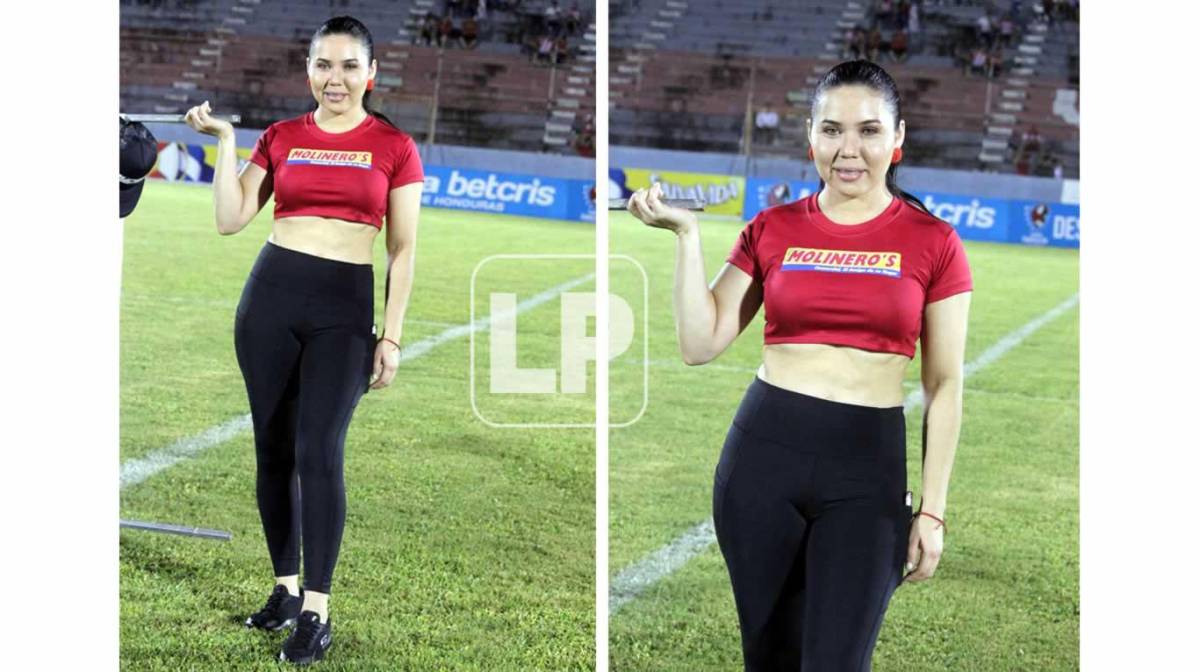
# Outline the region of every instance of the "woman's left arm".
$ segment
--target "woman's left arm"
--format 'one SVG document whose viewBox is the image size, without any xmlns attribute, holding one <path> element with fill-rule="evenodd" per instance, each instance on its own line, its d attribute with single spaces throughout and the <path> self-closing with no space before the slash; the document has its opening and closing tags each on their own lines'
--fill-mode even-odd
<svg viewBox="0 0 1200 672">
<path fill-rule="evenodd" d="M 386 226 L 387 271 L 385 289 L 385 306 L 384 327 L 381 337 L 400 343 L 404 318 L 412 288 L 417 227 L 421 201 L 422 183 L 416 182 L 391 189 L 389 193 Z M 372 389 L 378 389 L 387 386 L 394 377 L 399 361 L 399 350 L 388 341 L 380 340 L 376 348 Z"/>
<path fill-rule="evenodd" d="M 923 331 L 921 337 L 921 376 L 925 399 L 925 413 L 923 425 L 921 509 L 944 520 L 951 471 L 959 437 L 961 423 L 965 349 L 971 292 L 962 292 L 925 306 Z M 917 516 L 910 531 L 908 562 L 917 567 L 904 578 L 910 581 L 919 581 L 932 576 L 941 554 L 944 530 L 936 520 L 927 516 Z"/>
</svg>

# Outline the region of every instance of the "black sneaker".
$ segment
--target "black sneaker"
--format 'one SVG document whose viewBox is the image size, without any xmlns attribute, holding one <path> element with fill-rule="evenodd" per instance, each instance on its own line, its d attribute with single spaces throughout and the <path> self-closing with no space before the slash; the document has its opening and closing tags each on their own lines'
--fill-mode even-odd
<svg viewBox="0 0 1200 672">
<path fill-rule="evenodd" d="M 316 612 L 306 610 L 301 613 L 296 622 L 296 626 L 283 644 L 279 657 L 281 661 L 290 662 L 300 665 L 305 665 L 322 659 L 326 650 L 330 648 L 332 641 L 331 622 L 327 619 L 326 623 L 321 623 L 319 616 Z"/>
<path fill-rule="evenodd" d="M 245 627 L 274 631 L 293 625 L 300 613 L 303 602 L 303 597 L 290 595 L 285 585 L 277 584 L 274 588 L 264 607 L 259 611 L 249 616 L 245 622 Z"/>
</svg>

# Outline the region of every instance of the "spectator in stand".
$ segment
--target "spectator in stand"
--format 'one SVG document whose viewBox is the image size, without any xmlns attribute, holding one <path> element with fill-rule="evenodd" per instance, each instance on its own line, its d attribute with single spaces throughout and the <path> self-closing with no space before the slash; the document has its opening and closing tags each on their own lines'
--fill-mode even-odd
<svg viewBox="0 0 1200 672">
<path fill-rule="evenodd" d="M 1012 46 L 1012 42 L 1015 35 L 1015 25 L 1011 16 L 1005 15 L 1000 19 L 999 30 L 1000 41 L 1007 47 Z"/>
<path fill-rule="evenodd" d="M 551 0 L 544 10 L 544 19 L 551 34 L 557 34 L 562 26 L 562 13 L 557 0 Z"/>
<path fill-rule="evenodd" d="M 920 7 L 919 3 L 911 3 L 907 17 L 907 28 L 909 35 L 912 51 L 919 52 L 922 47 L 921 20 L 920 15 Z"/>
<path fill-rule="evenodd" d="M 582 127 L 578 123 L 573 126 L 574 138 L 574 146 L 578 154 L 585 157 L 595 157 L 595 129 L 593 116 L 587 113 L 583 118 Z"/>
<path fill-rule="evenodd" d="M 977 31 L 979 40 L 989 49 L 993 41 L 993 30 L 992 19 L 989 12 L 979 17 L 977 21 Z"/>
<path fill-rule="evenodd" d="M 474 18 L 469 17 L 464 22 L 462 29 L 460 41 L 461 46 L 465 48 L 472 49 L 478 45 L 478 24 Z"/>
<path fill-rule="evenodd" d="M 478 0 L 478 2 L 474 14 L 474 18 L 478 21 L 486 21 L 488 11 L 487 0 Z"/>
<path fill-rule="evenodd" d="M 1003 74 L 1004 66 L 1004 57 L 1002 48 L 998 43 L 987 56 L 987 72 L 989 78 L 995 78 Z"/>
<path fill-rule="evenodd" d="M 455 26 L 452 18 L 447 14 L 442 20 L 439 27 L 438 38 L 437 42 L 439 47 L 445 47 L 446 43 L 458 29 Z"/>
<path fill-rule="evenodd" d="M 462 0 L 445 0 L 444 10 L 446 15 L 452 17 L 456 17 L 461 13 L 462 7 Z"/>
<path fill-rule="evenodd" d="M 1046 22 L 1048 27 L 1053 28 L 1054 24 L 1054 4 L 1053 0 L 1043 0 L 1040 6 L 1041 12 L 1041 19 Z"/>
<path fill-rule="evenodd" d="M 574 35 L 578 33 L 581 27 L 582 17 L 582 13 L 577 2 L 573 2 L 571 7 L 566 14 L 566 28 L 570 35 Z"/>
<path fill-rule="evenodd" d="M 1027 153 L 1031 154 L 1035 154 L 1041 150 L 1043 139 L 1036 125 L 1031 125 L 1029 130 L 1025 131 L 1022 137 L 1022 150 Z"/>
<path fill-rule="evenodd" d="M 987 52 L 981 47 L 976 47 L 973 52 L 969 64 L 969 73 L 963 74 L 978 74 L 982 76 L 986 76 L 986 72 L 988 57 Z"/>
<path fill-rule="evenodd" d="M 568 40 L 565 34 L 560 34 L 555 41 L 554 58 L 555 63 L 561 64 L 567 61 L 571 55 L 571 49 L 569 45 Z"/>
<path fill-rule="evenodd" d="M 913 3 L 908 0 L 901 0 L 895 4 L 895 9 L 893 15 L 893 27 L 898 30 L 902 29 L 906 26 L 909 13 Z"/>
<path fill-rule="evenodd" d="M 770 104 L 765 105 L 757 112 L 755 120 L 755 131 L 756 141 L 773 146 L 777 141 L 779 129 L 779 115 Z"/>
<path fill-rule="evenodd" d="M 861 26 L 855 26 L 846 32 L 846 41 L 844 46 L 843 57 L 844 60 L 857 60 L 864 57 L 866 41 L 865 34 Z"/>
<path fill-rule="evenodd" d="M 1028 175 L 1030 172 L 1030 162 L 1029 155 L 1023 151 L 1019 151 L 1014 166 L 1015 172 L 1019 175 Z"/>
<path fill-rule="evenodd" d="M 891 41 L 891 55 L 894 61 L 898 62 L 902 62 L 907 59 L 908 41 L 908 37 L 906 31 L 902 29 L 895 32 Z"/>
<path fill-rule="evenodd" d="M 1054 173 L 1055 160 L 1049 151 L 1043 151 L 1038 156 L 1036 160 L 1035 174 L 1044 177 L 1052 177 Z"/>
<path fill-rule="evenodd" d="M 875 11 L 872 24 L 876 24 L 885 23 L 892 21 L 893 8 L 893 4 L 892 0 L 880 0 Z"/>
<path fill-rule="evenodd" d="M 537 51 L 537 61 L 540 62 L 550 63 L 553 53 L 555 44 L 553 39 L 548 33 L 540 38 Z"/>
<path fill-rule="evenodd" d="M 440 22 L 437 16 L 432 12 L 427 12 L 422 23 L 419 39 L 427 46 L 431 46 L 438 41 L 439 24 Z"/>
<path fill-rule="evenodd" d="M 1055 179 L 1062 180 L 1064 176 L 1064 169 L 1062 163 L 1059 159 L 1055 158 L 1053 162 L 1052 170 L 1052 174 Z"/>
<path fill-rule="evenodd" d="M 882 36 L 877 26 L 873 27 L 867 37 L 866 46 L 866 59 L 872 62 L 877 62 L 879 59 L 879 54 L 882 41 Z"/>
</svg>

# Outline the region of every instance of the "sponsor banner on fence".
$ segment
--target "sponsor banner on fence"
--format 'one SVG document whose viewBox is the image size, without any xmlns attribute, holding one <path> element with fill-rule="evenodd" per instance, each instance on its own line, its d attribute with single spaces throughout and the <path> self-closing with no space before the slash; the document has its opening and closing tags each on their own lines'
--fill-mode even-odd
<svg viewBox="0 0 1200 672">
<path fill-rule="evenodd" d="M 704 201 L 706 213 L 741 217 L 744 209 L 746 181 L 744 177 L 736 176 L 629 168 L 610 168 L 610 197 L 627 197 L 640 188 L 648 187 L 655 182 L 661 182 L 665 198 L 696 198 Z"/>
<path fill-rule="evenodd" d="M 421 205 L 428 206 L 526 216 L 595 222 L 594 185 L 592 181 L 438 166 L 424 166 L 425 178 Z M 159 142 L 157 164 L 148 177 L 170 181 L 211 183 L 215 172 L 216 145 L 193 145 L 177 142 Z M 289 156 L 289 160 L 310 161 L 322 158 L 308 155 L 312 150 L 296 149 Z M 252 148 L 244 147 L 237 150 L 239 172 L 251 154 Z M 361 161 L 343 157 L 343 165 L 360 168 Z"/>
<path fill-rule="evenodd" d="M 590 181 L 437 166 L 426 166 L 422 204 L 426 206 L 581 221 L 595 221 L 594 199 L 590 197 L 594 187 Z"/>
<path fill-rule="evenodd" d="M 973 197 L 968 195 L 947 194 L 918 191 L 914 193 L 933 214 L 953 225 L 962 239 L 1035 245 L 1079 248 L 1080 238 L 1079 205 L 1040 201 Z M 748 221 L 763 209 L 803 198 L 818 190 L 818 183 L 758 178 L 749 178 L 747 182 L 746 207 L 742 217 Z"/>
</svg>

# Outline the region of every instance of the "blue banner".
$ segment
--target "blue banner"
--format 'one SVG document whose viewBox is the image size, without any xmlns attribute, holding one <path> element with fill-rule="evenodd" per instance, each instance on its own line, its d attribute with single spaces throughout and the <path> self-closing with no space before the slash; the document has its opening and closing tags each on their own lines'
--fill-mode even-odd
<svg viewBox="0 0 1200 672">
<path fill-rule="evenodd" d="M 594 188 L 591 181 L 438 166 L 425 166 L 425 179 L 421 205 L 426 206 L 526 216 L 595 222 Z"/>
<path fill-rule="evenodd" d="M 962 239 L 1044 246 L 1079 248 L 1080 240 L 1079 206 L 1074 204 L 976 197 L 965 195 L 919 192 L 913 192 L 932 213 L 955 227 Z M 765 208 L 806 197 L 817 190 L 819 183 L 757 178 L 747 178 L 744 218 L 748 220 Z"/>
</svg>

